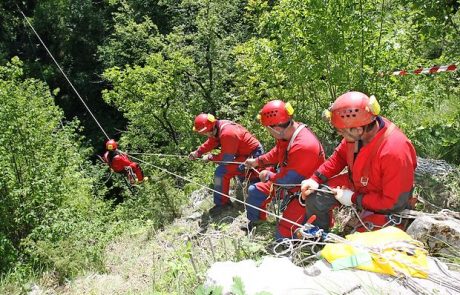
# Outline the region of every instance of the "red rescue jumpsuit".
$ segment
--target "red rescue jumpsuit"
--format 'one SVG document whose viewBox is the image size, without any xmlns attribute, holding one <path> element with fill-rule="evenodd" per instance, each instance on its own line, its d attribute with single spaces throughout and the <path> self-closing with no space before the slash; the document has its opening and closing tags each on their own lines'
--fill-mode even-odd
<svg viewBox="0 0 460 295">
<path fill-rule="evenodd" d="M 409 202 L 412 197 L 415 169 L 417 164 L 415 150 L 410 140 L 390 121 L 382 117 L 377 117 L 381 128 L 371 142 L 359 149 L 355 155 L 355 143 L 348 143 L 343 139 L 333 154 L 314 174 L 312 178 L 319 183 L 326 183 L 331 187 L 344 186 L 354 191 L 351 202 L 363 211 L 361 215 L 365 224 L 372 228 L 387 224 L 389 220 L 389 214 L 398 212 L 409 207 Z M 313 193 L 306 199 L 307 213 L 307 219 L 316 214 L 316 220 L 314 224 L 326 230 L 333 224 L 332 217 L 332 209 L 340 204 L 332 197 L 321 196 Z M 337 175 L 346 167 L 348 167 L 348 173 Z M 361 227 L 357 231 L 365 231 L 365 228 Z"/>
<path fill-rule="evenodd" d="M 124 173 L 128 179 L 131 184 L 135 184 L 136 180 L 132 177 L 134 172 L 138 182 L 142 182 L 144 178 L 143 172 L 139 164 L 132 161 L 129 158 L 126 154 L 116 152 L 106 151 L 104 155 L 103 159 L 110 167 L 114 172 L 119 173 Z"/>
<path fill-rule="evenodd" d="M 210 160 L 217 162 L 223 161 L 228 162 L 243 162 L 250 157 L 256 157 L 263 153 L 262 146 L 255 136 L 253 135 L 242 126 L 229 120 L 218 120 L 216 123 L 217 132 L 215 137 L 210 137 L 197 149 L 198 157 L 219 147 L 222 149 L 219 154 L 211 156 Z M 230 199 L 222 194 L 228 195 L 229 191 L 230 181 L 234 176 L 239 176 L 244 177 L 244 170 L 239 169 L 239 164 L 228 164 L 222 163 L 215 169 L 214 185 L 214 189 L 220 193 L 214 192 L 214 202 L 217 206 L 226 205 Z"/>
<path fill-rule="evenodd" d="M 270 189 L 273 184 L 300 184 L 305 178 L 309 178 L 312 174 L 325 160 L 324 152 L 321 143 L 309 128 L 299 122 L 298 133 L 294 133 L 290 140 L 277 140 L 274 148 L 267 153 L 259 157 L 258 160 L 260 166 L 278 165 L 278 172 L 269 174 L 268 182 L 259 182 L 249 187 L 248 203 L 259 208 L 266 209 L 267 204 L 271 201 Z M 305 216 L 306 214 L 305 209 L 296 199 L 288 204 L 283 213 L 283 217 L 302 225 L 306 220 Z M 280 220 L 275 238 L 291 238 L 297 227 L 288 221 Z M 247 209 L 247 216 L 250 221 L 262 220 L 266 220 L 266 214 L 258 210 L 248 206 Z M 293 192 L 299 191 L 300 186 L 296 186 L 289 190 Z"/>
</svg>

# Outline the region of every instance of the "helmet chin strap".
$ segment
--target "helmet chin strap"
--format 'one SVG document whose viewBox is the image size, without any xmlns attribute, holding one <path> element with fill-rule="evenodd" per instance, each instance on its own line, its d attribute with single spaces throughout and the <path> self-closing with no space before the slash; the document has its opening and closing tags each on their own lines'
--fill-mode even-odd
<svg viewBox="0 0 460 295">
<path fill-rule="evenodd" d="M 265 126 L 268 128 L 274 133 L 278 136 L 281 136 L 282 133 L 284 133 L 284 131 L 280 132 L 277 131 L 273 128 L 269 126 Z"/>
<path fill-rule="evenodd" d="M 211 132 L 211 134 L 214 138 L 217 134 L 217 127 L 215 126 Z"/>
<path fill-rule="evenodd" d="M 267 126 L 273 132 L 278 136 L 282 138 L 283 140 L 284 138 L 284 136 L 287 129 L 291 126 L 292 126 L 293 122 L 292 120 L 291 120 L 288 126 L 283 129 L 282 131 L 278 131 L 273 128 L 269 126 Z"/>
</svg>

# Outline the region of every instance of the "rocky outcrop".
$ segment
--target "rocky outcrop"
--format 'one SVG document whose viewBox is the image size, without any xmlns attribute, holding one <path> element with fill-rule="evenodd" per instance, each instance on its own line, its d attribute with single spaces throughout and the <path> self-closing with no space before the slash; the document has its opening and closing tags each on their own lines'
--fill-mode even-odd
<svg viewBox="0 0 460 295">
<path fill-rule="evenodd" d="M 415 219 L 412 224 L 408 227 L 407 231 L 413 238 L 423 242 L 431 253 L 438 253 L 444 255 L 457 256 L 460 250 L 460 213 L 448 210 L 443 210 L 437 214 L 422 214 Z"/>
<path fill-rule="evenodd" d="M 445 176 L 456 171 L 455 167 L 443 160 L 427 159 L 419 157 L 417 157 L 417 162 L 416 175 L 419 176 L 427 175 L 434 176 Z"/>
</svg>

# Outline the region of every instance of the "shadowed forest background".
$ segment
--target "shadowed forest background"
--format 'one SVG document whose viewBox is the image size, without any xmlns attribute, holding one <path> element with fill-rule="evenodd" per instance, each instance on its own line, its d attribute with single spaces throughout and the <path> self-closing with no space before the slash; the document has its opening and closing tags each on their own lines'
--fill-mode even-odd
<svg viewBox="0 0 460 295">
<path fill-rule="evenodd" d="M 290 101 L 295 110 L 295 119 L 308 124 L 321 140 L 330 155 L 338 140 L 332 128 L 321 120 L 321 113 L 339 95 L 352 89 L 375 95 L 382 106 L 382 114 L 397 124 L 414 143 L 420 157 L 442 159 L 455 166 L 460 165 L 460 74 L 456 72 L 422 75 L 392 76 L 391 71 L 460 63 L 460 2 L 456 0 L 335 0 L 331 1 L 303 0 L 264 1 L 260 0 L 56 0 L 22 1 L 5 0 L 0 3 L 0 125 L 0 283 L 23 282 L 48 270 L 53 270 L 61 281 L 75 276 L 87 269 L 102 270 L 102 251 L 109 241 L 126 230 L 147 222 L 159 229 L 179 216 L 179 208 L 188 202 L 188 197 L 197 187 L 154 168 L 159 166 L 200 183 L 211 182 L 213 166 L 177 158 L 162 158 L 147 154 L 188 155 L 203 139 L 191 131 L 193 117 L 200 112 L 214 113 L 217 117 L 239 122 L 257 136 L 269 150 L 274 143 L 256 119 L 257 111 L 270 99 Z M 58 69 L 22 16 L 20 10 L 25 14 L 85 101 L 109 137 L 119 140 L 122 151 L 144 154 L 136 157 L 155 165 L 141 164 L 150 181 L 133 194 L 118 175 L 109 176 L 108 169 L 96 159 L 107 139 Z"/>
</svg>

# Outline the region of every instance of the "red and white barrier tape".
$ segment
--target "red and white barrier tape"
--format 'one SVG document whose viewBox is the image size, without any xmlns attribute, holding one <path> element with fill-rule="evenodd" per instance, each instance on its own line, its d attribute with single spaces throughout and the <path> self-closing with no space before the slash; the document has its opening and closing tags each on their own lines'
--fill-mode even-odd
<svg viewBox="0 0 460 295">
<path fill-rule="evenodd" d="M 407 71 L 405 70 L 395 71 L 390 74 L 396 76 L 401 76 L 413 74 L 413 75 L 426 74 L 433 74 L 443 72 L 452 72 L 457 70 L 458 68 L 456 64 L 450 64 L 452 65 L 438 66 L 434 66 L 430 68 L 419 68 L 413 71 Z"/>
</svg>

